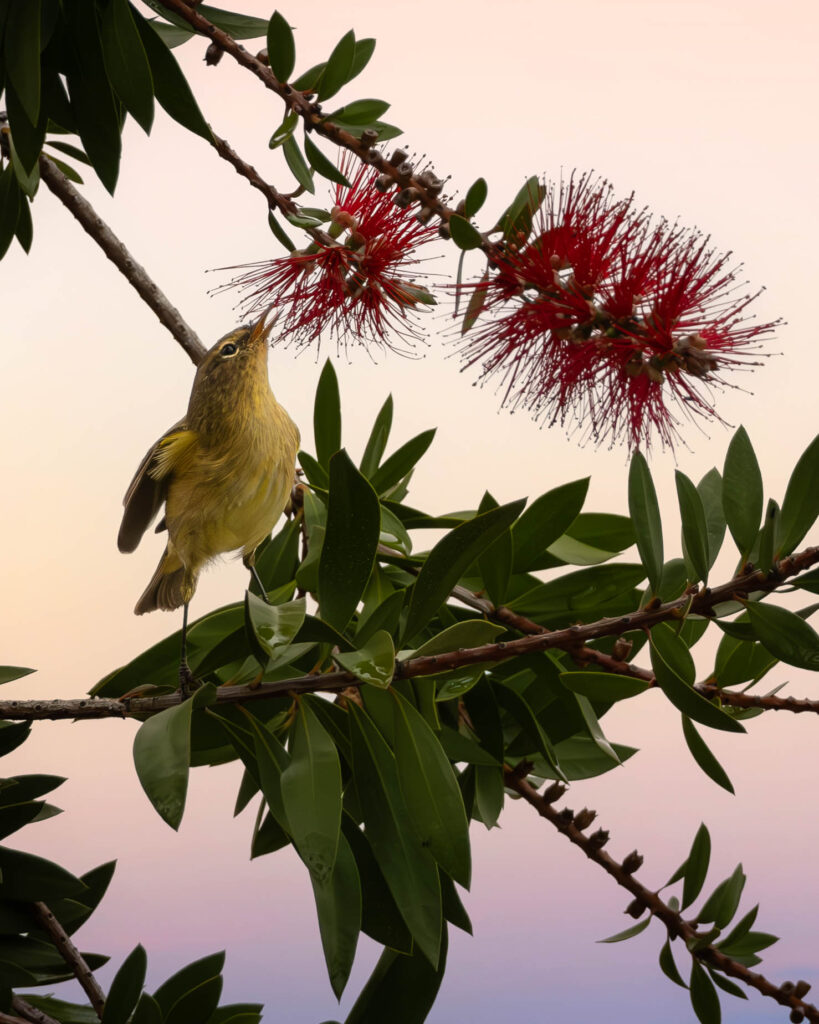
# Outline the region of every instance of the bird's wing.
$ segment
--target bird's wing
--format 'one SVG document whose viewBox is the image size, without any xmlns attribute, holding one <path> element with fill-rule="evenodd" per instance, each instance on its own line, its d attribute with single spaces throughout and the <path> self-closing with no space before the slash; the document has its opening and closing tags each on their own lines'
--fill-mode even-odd
<svg viewBox="0 0 819 1024">
<path fill-rule="evenodd" d="M 128 488 L 123 501 L 125 509 L 118 536 L 118 547 L 121 552 L 130 552 L 135 550 L 144 533 L 155 517 L 166 498 L 168 484 L 175 460 L 174 453 L 186 449 L 196 439 L 196 435 L 188 429 L 184 418 L 171 427 L 148 451 L 142 460 Z"/>
</svg>

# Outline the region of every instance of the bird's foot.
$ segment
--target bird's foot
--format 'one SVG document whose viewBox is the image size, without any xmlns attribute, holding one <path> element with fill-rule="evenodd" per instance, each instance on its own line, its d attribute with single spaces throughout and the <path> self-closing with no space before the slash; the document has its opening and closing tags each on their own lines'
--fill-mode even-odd
<svg viewBox="0 0 819 1024">
<path fill-rule="evenodd" d="M 197 689 L 202 685 L 200 681 L 195 678 L 186 662 L 182 662 L 179 667 L 179 691 L 184 699 L 190 696 L 193 691 Z"/>
</svg>

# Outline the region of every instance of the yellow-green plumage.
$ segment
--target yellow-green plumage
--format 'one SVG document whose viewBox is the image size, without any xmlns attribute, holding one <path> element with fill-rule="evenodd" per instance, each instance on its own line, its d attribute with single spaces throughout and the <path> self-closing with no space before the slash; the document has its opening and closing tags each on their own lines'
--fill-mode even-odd
<svg viewBox="0 0 819 1024">
<path fill-rule="evenodd" d="M 240 550 L 246 566 L 251 567 L 257 546 L 268 536 L 285 508 L 294 478 L 295 459 L 299 444 L 299 431 L 270 389 L 267 370 L 267 337 L 270 329 L 261 322 L 239 328 L 222 338 L 207 354 L 197 370 L 186 416 L 171 428 L 146 454 L 124 498 L 125 511 L 117 542 L 121 551 L 133 551 L 164 501 L 166 513 L 158 528 L 169 531 L 165 553 L 134 611 L 139 614 L 159 608 L 169 610 L 188 604 L 195 591 L 198 575 L 207 562 L 225 552 Z"/>
</svg>

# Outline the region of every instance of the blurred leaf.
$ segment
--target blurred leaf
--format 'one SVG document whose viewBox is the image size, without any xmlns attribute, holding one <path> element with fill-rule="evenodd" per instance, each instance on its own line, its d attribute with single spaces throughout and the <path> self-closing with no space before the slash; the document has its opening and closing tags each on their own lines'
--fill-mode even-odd
<svg viewBox="0 0 819 1024">
<path fill-rule="evenodd" d="M 147 958 L 144 948 L 138 944 L 125 960 L 115 975 L 105 1000 L 102 1024 L 127 1024 L 130 1016 L 136 1005 L 144 985 L 147 967 Z"/>
<path fill-rule="evenodd" d="M 746 880 L 740 863 L 730 877 L 718 885 L 709 897 L 697 915 L 697 920 L 701 922 L 713 922 L 716 927 L 723 928 L 730 922 L 736 911 Z"/>
<path fill-rule="evenodd" d="M 0 757 L 4 756 L 22 744 L 28 737 L 32 723 L 24 722 L 14 723 L 6 721 L 0 721 Z"/>
<path fill-rule="evenodd" d="M 39 174 L 38 159 L 45 140 L 47 118 L 45 110 L 41 111 L 40 121 L 31 122 L 12 83 L 7 80 L 5 91 L 6 104 L 11 134 L 8 138 L 12 161 L 19 184 L 24 193 L 31 197 L 35 195 L 39 182 Z"/>
<path fill-rule="evenodd" d="M 314 170 L 325 178 L 333 182 L 350 188 L 352 183 L 342 174 L 331 160 L 326 157 L 312 141 L 309 136 L 304 135 L 304 151 L 310 165 Z"/>
<path fill-rule="evenodd" d="M 163 820 L 176 831 L 183 817 L 187 789 L 190 755 L 190 733 L 192 711 L 214 701 L 216 696 L 216 687 L 209 683 L 197 690 L 191 698 L 157 713 L 142 723 L 134 739 L 133 755 L 137 774 L 144 791 Z"/>
<path fill-rule="evenodd" d="M 26 0 L 8 5 L 4 31 L 4 58 L 6 74 L 14 89 L 31 124 L 36 125 L 39 119 L 40 111 L 41 81 L 40 77 L 41 19 L 41 0 Z"/>
<path fill-rule="evenodd" d="M 290 238 L 281 226 L 272 211 L 268 211 L 268 224 L 275 238 L 291 253 L 296 247 Z"/>
<path fill-rule="evenodd" d="M 437 968 L 433 968 L 425 957 L 417 950 L 410 956 L 403 955 L 392 949 L 385 949 L 346 1019 L 344 1024 L 372 1024 L 377 1021 L 388 1021 L 392 1024 L 422 1024 L 426 1019 L 434 1003 L 444 974 L 448 942 L 446 925 L 442 925 L 440 952 Z"/>
<path fill-rule="evenodd" d="M 392 395 L 389 395 L 377 415 L 364 450 L 360 466 L 361 473 L 370 480 L 377 470 L 384 453 L 391 429 L 393 416 L 393 402 Z"/>
<path fill-rule="evenodd" d="M 479 249 L 484 241 L 480 233 L 467 219 L 457 214 L 450 215 L 448 222 L 452 239 L 458 248 L 465 250 Z"/>
<path fill-rule="evenodd" d="M 302 189 L 312 194 L 316 193 L 312 173 L 298 144 L 293 136 L 289 136 L 283 143 L 281 148 L 288 166 L 291 172 Z"/>
<path fill-rule="evenodd" d="M 404 635 L 409 641 L 419 632 L 444 602 L 463 573 L 479 553 L 504 532 L 517 517 L 524 505 L 524 501 L 517 501 L 482 514 L 458 526 L 439 541 L 428 555 L 412 589 Z"/>
<path fill-rule="evenodd" d="M 541 204 L 546 193 L 545 188 L 536 176 L 532 176 L 526 181 L 500 219 L 497 228 L 503 231 L 504 240 L 507 240 L 521 232 L 527 238 L 531 230 L 532 220 L 534 214 Z"/>
<path fill-rule="evenodd" d="M 295 42 L 292 31 L 287 21 L 278 11 L 274 11 L 266 30 L 268 58 L 271 70 L 278 80 L 283 83 L 288 81 L 295 67 Z"/>
<path fill-rule="evenodd" d="M 585 671 L 570 671 L 561 673 L 560 678 L 562 683 L 574 693 L 581 694 L 594 702 L 611 702 L 629 698 L 644 692 L 651 685 L 648 681 L 607 672 Z"/>
<path fill-rule="evenodd" d="M 154 115 L 154 93 L 153 80 L 147 56 L 128 0 L 111 0 L 101 13 L 101 40 L 106 72 L 112 87 L 121 102 L 146 133 L 150 133 Z"/>
<path fill-rule="evenodd" d="M 780 537 L 777 547 L 776 557 L 780 558 L 789 554 L 798 546 L 819 516 L 819 488 L 816 483 L 819 478 L 819 434 L 809 445 L 798 461 L 791 475 L 782 505 L 780 524 Z"/>
<path fill-rule="evenodd" d="M 423 432 L 404 444 L 385 460 L 371 476 L 372 488 L 380 495 L 384 495 L 400 481 L 414 467 L 430 446 L 435 435 L 435 428 Z"/>
<path fill-rule="evenodd" d="M 364 682 L 383 688 L 389 686 L 395 669 L 395 652 L 392 638 L 386 630 L 377 630 L 360 649 L 348 653 L 338 652 L 332 656 L 344 669 L 351 672 Z"/>
<path fill-rule="evenodd" d="M 602 940 L 596 940 L 600 943 L 615 943 L 629 939 L 641 933 L 647 928 L 651 921 L 651 914 L 648 917 L 623 931 Z"/>
<path fill-rule="evenodd" d="M 212 133 L 174 56 L 153 27 L 152 23 L 140 18 L 136 22 L 150 66 L 153 81 L 155 97 L 171 118 L 210 144 L 212 140 Z M 203 13 L 203 8 L 200 4 L 199 11 Z"/>
<path fill-rule="evenodd" d="M 756 539 L 762 512 L 763 501 L 762 478 L 754 450 L 744 428 L 739 427 L 731 441 L 727 450 L 723 476 L 723 507 L 727 524 L 740 553 L 744 557 L 748 554 Z"/>
<path fill-rule="evenodd" d="M 589 478 L 583 478 L 550 490 L 535 500 L 522 514 L 512 529 L 514 548 L 513 570 L 517 572 L 534 570 L 547 548 L 565 533 L 577 517 L 585 501 L 589 484 Z"/>
<path fill-rule="evenodd" d="M 454 762 L 461 762 L 494 766 L 500 765 L 500 761 L 487 752 L 473 740 L 450 727 L 444 725 L 436 734 L 443 749 L 449 759 Z"/>
<path fill-rule="evenodd" d="M 331 873 L 322 883 L 315 876 L 311 876 L 324 954 L 329 977 L 334 994 L 340 999 L 346 985 L 354 959 L 360 927 L 362 902 L 360 881 L 355 859 L 347 840 L 342 832 L 339 839 L 337 857 Z"/>
<path fill-rule="evenodd" d="M 716 705 L 695 691 L 692 686 L 695 670 L 690 654 L 683 640 L 677 636 L 668 624 L 660 623 L 651 630 L 651 662 L 658 683 L 670 701 L 682 712 L 696 721 L 713 728 L 734 732 L 746 732 L 742 724 L 729 716 Z"/>
<path fill-rule="evenodd" d="M 790 580 L 790 583 L 795 587 L 806 590 L 813 593 L 819 594 L 819 569 L 815 569 Z M 2 669 L 0 669 L 0 681 L 2 681 Z"/>
<path fill-rule="evenodd" d="M 464 201 L 464 214 L 466 218 L 470 218 L 476 215 L 484 204 L 488 194 L 488 187 L 484 178 L 480 177 L 470 187 L 466 194 Z"/>
<path fill-rule="evenodd" d="M 86 887 L 82 881 L 60 866 L 39 856 L 0 846 L 0 898 L 28 902 L 41 900 L 47 902 L 65 897 L 81 897 Z"/>
<path fill-rule="evenodd" d="M 11 666 L 0 666 L 0 684 L 10 682 L 16 679 L 21 678 L 36 671 L 36 669 Z"/>
<path fill-rule="evenodd" d="M 480 280 L 472 289 L 462 323 L 460 332 L 462 336 L 470 330 L 477 320 L 485 305 L 487 294 L 488 273 L 485 272 Z"/>
<path fill-rule="evenodd" d="M 317 98 L 323 102 L 335 95 L 349 80 L 352 76 L 352 66 L 356 48 L 355 34 L 351 29 L 338 42 L 329 57 L 317 91 Z"/>
<path fill-rule="evenodd" d="M 220 976 L 224 966 L 225 954 L 221 952 L 201 958 L 182 968 L 168 979 L 154 992 L 153 997 L 158 1004 L 166 1021 L 174 1006 L 189 993 L 204 983 Z"/>
<path fill-rule="evenodd" d="M 43 774 L 30 774 L 26 775 L 14 776 L 0 780 L 0 806 L 6 806 L 32 800 L 51 792 L 67 780 L 63 777 Z"/>
<path fill-rule="evenodd" d="M 746 602 L 746 610 L 756 635 L 768 651 L 777 658 L 797 667 L 819 672 L 819 635 L 799 615 L 778 606 L 754 602 Z"/>
<path fill-rule="evenodd" d="M 352 701 L 349 706 L 355 782 L 364 817 L 367 837 L 397 905 L 419 949 L 431 965 L 439 962 L 442 919 L 440 887 L 436 865 L 413 828 L 399 784 L 395 759 L 380 734 L 366 714 Z"/>
<path fill-rule="evenodd" d="M 667 938 L 661 950 L 659 958 L 659 965 L 664 974 L 673 982 L 683 988 L 688 988 L 681 976 L 674 960 L 670 944 L 670 940 Z"/>
<path fill-rule="evenodd" d="M 731 793 L 735 792 L 732 784 L 724 769 L 699 734 L 690 719 L 683 713 L 682 718 L 683 732 L 688 747 L 693 757 L 705 773 L 717 784 Z"/>
<path fill-rule="evenodd" d="M 265 36 L 268 26 L 267 20 L 255 17 L 244 15 L 234 11 L 225 10 L 205 4 L 197 4 L 198 13 L 237 40 L 257 38 Z M 163 6 L 158 0 L 145 0 L 146 4 L 168 21 L 182 27 L 189 27 L 187 22 L 172 11 Z"/>
<path fill-rule="evenodd" d="M 449 876 L 468 889 L 470 883 L 471 861 L 467 820 L 461 795 L 450 764 L 435 734 L 418 711 L 398 693 L 393 690 L 394 706 L 395 753 L 399 783 L 410 815 L 422 842 Z"/>
<path fill-rule="evenodd" d="M 19 215 L 20 204 L 23 200 L 11 163 L 7 163 L 0 176 L 0 260 L 5 255 L 14 237 Z"/>
<path fill-rule="evenodd" d="M 628 484 L 628 496 L 630 515 L 634 525 L 636 544 L 652 588 L 655 593 L 659 590 L 663 566 L 663 542 L 661 521 L 656 493 L 647 463 L 643 455 L 638 451 L 632 456 Z"/>
<path fill-rule="evenodd" d="M 99 1017 L 89 1004 L 80 1005 L 71 1003 L 49 996 L 43 996 L 32 993 L 21 993 L 20 996 L 31 1006 L 63 1024 L 99 1024 Z M 153 1022 L 139 1021 L 134 1017 L 132 1024 L 153 1024 Z M 161 1024 L 161 1019 L 157 1019 L 157 1024 Z"/>
<path fill-rule="evenodd" d="M 675 478 L 682 525 L 683 550 L 694 571 L 693 578 L 706 583 L 711 562 L 709 548 L 709 539 L 704 508 L 699 493 L 691 480 L 677 469 Z"/>
<path fill-rule="evenodd" d="M 743 999 L 747 1000 L 748 996 L 742 989 L 717 971 L 709 966 L 708 971 L 710 977 L 717 987 L 730 994 Z"/>
<path fill-rule="evenodd" d="M 725 937 L 717 944 L 717 948 L 729 947 L 742 941 L 751 929 L 758 914 L 759 906 L 758 904 L 747 913 L 743 917 Z"/>
<path fill-rule="evenodd" d="M 354 613 L 372 572 L 380 531 L 380 508 L 377 496 L 370 484 L 358 471 L 345 451 L 341 450 L 330 458 L 330 492 L 327 528 L 318 569 L 318 592 L 322 619 L 338 630 L 343 630 Z"/>
<path fill-rule="evenodd" d="M 719 998 L 713 985 L 708 975 L 696 958 L 692 959 L 690 982 L 690 995 L 692 1006 L 700 1024 L 720 1024 L 721 1018 L 721 1012 Z"/>
<path fill-rule="evenodd" d="M 306 701 L 300 700 L 290 743 L 291 760 L 281 775 L 281 792 L 290 834 L 299 853 L 316 881 L 320 886 L 329 880 L 335 863 L 339 840 L 342 807 L 341 774 L 338 756 L 334 743 Z"/>
</svg>

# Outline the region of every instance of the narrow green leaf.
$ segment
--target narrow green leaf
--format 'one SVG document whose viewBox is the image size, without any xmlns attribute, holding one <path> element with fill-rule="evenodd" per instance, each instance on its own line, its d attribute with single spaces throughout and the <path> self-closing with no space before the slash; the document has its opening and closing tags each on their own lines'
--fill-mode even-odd
<svg viewBox="0 0 819 1024">
<path fill-rule="evenodd" d="M 663 542 L 661 521 L 656 493 L 648 465 L 643 455 L 638 451 L 632 456 L 628 484 L 628 498 L 630 515 L 635 529 L 637 547 L 653 591 L 658 592 L 662 577 L 663 559 Z"/>
<path fill-rule="evenodd" d="M 341 450 L 330 458 L 330 491 L 327 527 L 318 568 L 318 589 L 322 619 L 338 630 L 343 630 L 354 613 L 371 575 L 380 533 L 380 507 L 377 496 L 370 484 L 358 471 L 345 451 Z"/>
<path fill-rule="evenodd" d="M 393 417 L 393 402 L 392 395 L 389 395 L 377 415 L 365 447 L 360 466 L 361 473 L 369 479 L 373 477 L 378 468 L 384 453 L 391 429 Z"/>
<path fill-rule="evenodd" d="M 800 543 L 819 516 L 819 445 L 819 434 L 810 444 L 798 461 L 791 475 L 782 506 L 780 524 L 780 538 L 777 547 L 777 559 L 790 554 Z"/>
<path fill-rule="evenodd" d="M 488 187 L 484 178 L 480 177 L 470 187 L 466 194 L 464 202 L 464 214 L 467 219 L 473 217 L 477 214 L 484 204 L 488 194 Z"/>
<path fill-rule="evenodd" d="M 0 685 L 23 677 L 36 671 L 36 669 L 13 666 L 0 666 Z"/>
<path fill-rule="evenodd" d="M 683 988 L 688 988 L 688 987 L 681 976 L 674 960 L 669 939 L 666 939 L 659 956 L 659 965 L 664 974 L 673 982 Z"/>
<path fill-rule="evenodd" d="M 295 111 L 288 111 L 285 115 L 280 125 L 273 133 L 268 143 L 269 149 L 275 149 L 281 147 L 288 139 L 292 137 L 300 121 L 299 114 Z"/>
<path fill-rule="evenodd" d="M 325 469 L 329 468 L 330 458 L 341 448 L 342 426 L 340 396 L 337 376 L 331 361 L 328 358 L 322 370 L 316 392 L 314 406 L 313 420 L 316 454 L 319 462 Z"/>
<path fill-rule="evenodd" d="M 438 542 L 429 554 L 413 587 L 404 634 L 410 641 L 437 611 L 467 568 L 481 551 L 490 544 L 514 522 L 524 506 L 524 501 L 520 500 L 479 515 L 455 528 Z"/>
<path fill-rule="evenodd" d="M 500 766 L 500 761 L 485 750 L 473 740 L 450 727 L 444 725 L 436 734 L 443 749 L 450 761 L 457 763 L 481 764 L 492 766 Z"/>
<path fill-rule="evenodd" d="M 153 994 L 153 998 L 158 1004 L 166 1021 L 174 1006 L 189 993 L 203 984 L 220 976 L 224 966 L 225 956 L 224 951 L 198 959 L 182 968 L 164 982 Z"/>
<path fill-rule="evenodd" d="M 470 250 L 478 248 L 482 245 L 483 241 L 481 234 L 467 219 L 457 214 L 453 214 L 448 221 L 452 239 L 459 248 L 463 250 Z"/>
<path fill-rule="evenodd" d="M 330 159 L 326 157 L 305 133 L 304 140 L 304 151 L 311 168 L 330 181 L 351 188 L 351 184 Z"/>
<path fill-rule="evenodd" d="M 314 93 L 319 85 L 326 66 L 325 61 L 310 68 L 291 83 L 293 89 L 307 94 Z"/>
<path fill-rule="evenodd" d="M 275 238 L 291 253 L 296 247 L 290 238 L 281 226 L 272 211 L 268 211 L 268 224 Z"/>
<path fill-rule="evenodd" d="M 615 943 L 629 939 L 641 933 L 647 928 L 651 921 L 651 914 L 645 918 L 645 919 L 630 927 L 616 934 L 601 940 L 597 940 L 598 943 Z"/>
<path fill-rule="evenodd" d="M 328 59 L 317 93 L 318 99 L 323 102 L 335 95 L 348 81 L 352 75 L 352 66 L 356 48 L 355 34 L 351 29 L 339 40 Z"/>
<path fill-rule="evenodd" d="M 757 637 L 768 651 L 777 658 L 794 666 L 814 671 L 819 671 L 819 636 L 814 629 L 798 615 L 778 606 L 755 602 L 746 602 L 746 610 Z"/>
<path fill-rule="evenodd" d="M 512 529 L 514 545 L 514 559 L 513 568 L 515 572 L 532 571 L 540 567 L 539 563 L 548 547 L 566 532 L 577 517 L 585 501 L 589 484 L 589 478 L 584 478 L 557 487 L 538 497 L 523 513 Z"/>
<path fill-rule="evenodd" d="M 395 668 L 395 653 L 392 637 L 384 630 L 377 630 L 362 647 L 355 651 L 335 653 L 334 658 L 342 667 L 351 672 L 364 682 L 382 688 L 388 687 L 392 679 Z"/>
<path fill-rule="evenodd" d="M 603 732 L 596 714 L 588 698 L 582 695 L 576 694 L 575 698 L 587 731 L 598 748 L 617 765 L 621 763 L 618 755 L 612 744 L 608 741 Z"/>
<path fill-rule="evenodd" d="M 434 428 L 425 431 L 410 440 L 400 447 L 381 464 L 371 477 L 371 482 L 374 489 L 379 495 L 385 495 L 412 470 L 431 444 L 436 432 Z"/>
<path fill-rule="evenodd" d="M 703 504 L 698 491 L 691 480 L 677 469 L 675 478 L 682 525 L 683 550 L 694 571 L 694 579 L 706 583 L 711 562 L 709 548 L 708 530 Z"/>
<path fill-rule="evenodd" d="M 166 823 L 176 831 L 182 819 L 187 791 L 190 754 L 191 715 L 194 709 L 205 706 L 216 698 L 216 687 L 210 683 L 197 690 L 193 697 L 150 717 L 140 727 L 134 738 L 133 756 L 138 777 L 143 788 L 154 807 Z"/>
<path fill-rule="evenodd" d="M 86 887 L 82 881 L 62 867 L 42 857 L 0 846 L 0 899 L 27 902 L 41 900 L 49 903 L 62 898 L 82 899 Z"/>
<path fill-rule="evenodd" d="M 41 84 L 40 60 L 41 38 L 41 0 L 19 0 L 9 5 L 4 28 L 4 59 L 6 73 L 32 125 L 38 124 L 40 112 Z"/>
<path fill-rule="evenodd" d="M 688 747 L 693 757 L 705 773 L 717 784 L 733 794 L 734 788 L 724 769 L 699 734 L 688 716 L 682 714 L 683 733 Z"/>
<path fill-rule="evenodd" d="M 743 427 L 739 427 L 731 441 L 727 451 L 723 474 L 723 508 L 728 527 L 742 556 L 746 557 L 756 539 L 762 513 L 763 501 L 762 479 L 758 463 L 748 435 Z"/>
<path fill-rule="evenodd" d="M 138 944 L 123 963 L 114 978 L 105 1001 L 102 1024 L 127 1024 L 130 1016 L 136 1005 L 144 986 L 147 967 L 147 958 L 144 948 Z"/>
<path fill-rule="evenodd" d="M 644 692 L 651 685 L 647 681 L 631 677 L 605 672 L 579 671 L 562 672 L 560 678 L 562 683 L 574 693 L 583 695 L 593 702 L 611 702 L 629 698 Z"/>
<path fill-rule="evenodd" d="M 538 751 L 552 770 L 561 780 L 566 781 L 560 767 L 555 749 L 549 737 L 541 725 L 531 706 L 522 694 L 511 687 L 502 683 L 493 689 L 499 705 L 505 709 L 527 735 L 532 745 L 529 749 Z"/>
<path fill-rule="evenodd" d="M 724 991 L 738 998 L 747 1000 L 748 996 L 742 989 L 717 971 L 709 966 L 708 971 L 711 979 L 715 985 Z"/>
<path fill-rule="evenodd" d="M 152 23 L 140 18 L 136 22 L 148 59 L 154 86 L 155 97 L 171 118 L 193 133 L 198 135 L 210 144 L 212 140 L 212 133 L 174 56 L 154 28 Z"/>
<path fill-rule="evenodd" d="M 418 711 L 397 692 L 392 691 L 394 702 L 394 721 L 395 753 L 399 782 L 410 816 L 423 843 L 448 875 L 465 887 L 469 888 L 471 873 L 471 859 L 467 820 L 462 797 L 450 764 L 435 734 Z"/>
<path fill-rule="evenodd" d="M 479 764 L 474 766 L 475 790 L 475 801 L 472 811 L 472 817 L 482 822 L 488 831 L 496 826 L 504 805 L 505 797 L 503 773 L 499 769 L 485 765 Z"/>
<path fill-rule="evenodd" d="M 355 52 L 348 81 L 352 81 L 356 77 L 362 72 L 369 62 L 373 54 L 376 44 L 375 38 L 366 38 L 361 40 L 356 40 Z"/>
<path fill-rule="evenodd" d="M 348 814 L 343 814 L 342 831 L 349 843 L 355 858 L 360 880 L 362 900 L 361 929 L 375 941 L 394 950 L 409 954 L 412 950 L 413 941 L 384 878 L 369 842 L 363 831 L 354 823 Z"/>
<path fill-rule="evenodd" d="M 294 36 L 288 22 L 278 11 L 274 11 L 267 28 L 267 48 L 270 67 L 277 79 L 283 83 L 287 82 L 294 70 L 296 57 Z"/>
<path fill-rule="evenodd" d="M 465 335 L 474 325 L 481 313 L 486 303 L 488 278 L 488 274 L 486 271 L 472 290 L 464 315 L 460 330 L 461 336 Z M 464 250 L 461 255 L 463 259 Z"/>
<path fill-rule="evenodd" d="M 742 724 L 729 716 L 716 705 L 692 689 L 694 674 L 693 661 L 683 640 L 677 636 L 668 624 L 660 623 L 651 630 L 651 662 L 658 683 L 669 700 L 682 712 L 701 724 L 714 728 L 734 732 L 746 732 Z"/>
<path fill-rule="evenodd" d="M 321 883 L 311 874 L 322 945 L 331 986 L 336 997 L 340 999 L 346 985 L 353 963 L 360 929 L 362 906 L 361 884 L 355 858 L 347 840 L 342 832 L 339 838 L 337 856 L 330 876 Z"/>
<path fill-rule="evenodd" d="M 39 174 L 38 159 L 45 140 L 47 121 L 46 110 L 42 111 L 39 121 L 31 123 L 12 82 L 6 82 L 5 97 L 11 135 L 8 137 L 12 159 L 20 186 L 28 196 L 33 197 L 39 182 Z"/>
<path fill-rule="evenodd" d="M 500 219 L 497 227 L 503 231 L 505 241 L 513 236 L 522 233 L 526 238 L 530 234 L 533 216 L 545 197 L 546 189 L 536 176 L 532 176 L 526 181 Z"/>
<path fill-rule="evenodd" d="M 389 108 L 390 104 L 384 101 L 376 99 L 362 99 L 348 104 L 329 115 L 326 119 L 332 122 L 365 127 L 376 122 Z M 323 75 L 318 89 L 323 89 Z"/>
<path fill-rule="evenodd" d="M 486 620 L 474 618 L 457 622 L 438 633 L 433 637 L 427 640 L 419 647 L 411 653 L 411 658 L 424 657 L 445 653 L 467 647 L 476 647 L 491 642 L 504 631 L 504 627 Z"/>
<path fill-rule="evenodd" d="M 72 166 L 53 156 L 50 156 L 51 161 L 60 171 L 66 178 L 76 184 L 84 185 L 84 180 Z"/>
<path fill-rule="evenodd" d="M 331 877 L 337 854 L 341 822 L 342 798 L 340 765 L 335 745 L 306 700 L 301 699 L 290 745 L 291 761 L 281 776 L 281 790 L 284 807 L 293 841 L 302 859 L 319 885 L 326 884 Z"/>
<path fill-rule="evenodd" d="M 703 506 L 705 516 L 708 540 L 709 560 L 709 568 L 713 566 L 721 549 L 726 529 L 725 516 L 723 510 L 723 483 L 722 478 L 716 468 L 712 468 L 700 481 L 696 487 Z"/>
<path fill-rule="evenodd" d="M 124 106 L 146 133 L 150 133 L 154 115 L 154 85 L 149 62 L 128 0 L 112 0 L 102 9 L 101 26 L 101 42 L 106 71 L 114 91 Z"/>
<path fill-rule="evenodd" d="M 312 173 L 296 140 L 291 136 L 282 143 L 282 151 L 288 166 L 301 188 L 310 193 L 315 194 L 315 188 Z"/>
<path fill-rule="evenodd" d="M 249 760 L 245 762 L 249 770 L 257 772 L 260 786 L 266 802 L 273 816 L 281 828 L 289 834 L 290 826 L 285 809 L 282 791 L 282 776 L 291 762 L 291 757 L 271 730 L 247 712 L 246 717 L 252 731 L 255 765 Z M 232 736 L 237 738 L 235 728 L 228 728 L 229 723 L 221 722 Z M 237 751 L 242 749 L 241 743 L 237 743 Z"/>
<path fill-rule="evenodd" d="M 697 915 L 698 922 L 712 922 L 717 928 L 724 928 L 732 919 L 736 911 L 746 880 L 741 863 L 734 871 L 731 876 L 719 884 L 708 898 Z"/>
<path fill-rule="evenodd" d="M 708 975 L 696 958 L 693 958 L 690 979 L 690 995 L 692 1006 L 700 1024 L 720 1024 L 721 1018 L 721 1009 L 718 995 Z"/>
<path fill-rule="evenodd" d="M 23 198 L 11 163 L 7 163 L 0 176 L 0 260 L 5 254 L 13 240 L 19 217 L 20 204 Z"/>
</svg>

